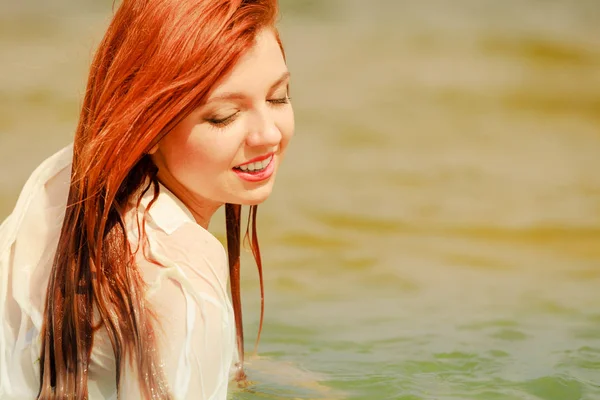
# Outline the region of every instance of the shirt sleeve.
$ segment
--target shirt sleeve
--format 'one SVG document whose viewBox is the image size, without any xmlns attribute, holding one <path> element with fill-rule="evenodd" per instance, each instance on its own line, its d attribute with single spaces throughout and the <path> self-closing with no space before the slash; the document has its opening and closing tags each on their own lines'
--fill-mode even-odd
<svg viewBox="0 0 600 400">
<path fill-rule="evenodd" d="M 235 344 L 231 305 L 227 291 L 227 268 L 225 252 L 218 240 L 195 224 L 187 223 L 171 234 L 150 230 L 147 234 L 150 245 L 146 255 L 160 265 L 146 259 L 141 249 L 136 253 L 137 263 L 148 285 L 147 300 L 157 317 L 155 328 L 157 351 L 170 391 L 174 399 L 203 399 L 225 400 Z M 122 379 L 122 399 L 138 399 L 137 376 L 128 376 Z"/>
</svg>

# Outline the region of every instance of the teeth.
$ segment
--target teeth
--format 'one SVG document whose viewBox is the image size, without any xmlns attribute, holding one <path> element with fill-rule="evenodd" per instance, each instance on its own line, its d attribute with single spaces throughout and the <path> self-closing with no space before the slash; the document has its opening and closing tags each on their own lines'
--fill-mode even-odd
<svg viewBox="0 0 600 400">
<path fill-rule="evenodd" d="M 270 156 L 270 157 L 262 161 L 257 162 L 239 166 L 238 168 L 242 170 L 243 171 L 251 171 L 249 172 L 259 171 L 267 167 L 271 161 L 272 160 L 272 156 Z"/>
<path fill-rule="evenodd" d="M 266 168 L 270 163 L 272 158 L 272 156 L 270 156 L 270 157 L 262 161 L 262 168 Z"/>
</svg>

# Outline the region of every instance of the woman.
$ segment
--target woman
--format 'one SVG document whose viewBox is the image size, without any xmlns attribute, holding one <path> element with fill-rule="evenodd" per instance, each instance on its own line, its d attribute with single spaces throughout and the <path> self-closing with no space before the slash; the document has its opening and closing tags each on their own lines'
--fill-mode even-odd
<svg viewBox="0 0 600 400">
<path fill-rule="evenodd" d="M 243 337 L 239 291 L 240 205 L 251 205 L 252 231 L 251 246 L 260 271 L 260 257 L 255 228 L 256 206 L 269 196 L 278 166 L 295 127 L 288 95 L 289 75 L 275 25 L 277 0 L 124 0 L 115 15 L 94 59 L 74 143 L 43 162 L 27 181 L 14 210 L 0 228 L 0 399 L 118 398 L 123 399 L 224 399 L 236 350 L 240 357 L 235 377 L 243 379 Z M 221 243 L 206 230 L 214 211 L 226 204 L 228 258 L 233 305 L 227 295 L 227 258 Z"/>
</svg>

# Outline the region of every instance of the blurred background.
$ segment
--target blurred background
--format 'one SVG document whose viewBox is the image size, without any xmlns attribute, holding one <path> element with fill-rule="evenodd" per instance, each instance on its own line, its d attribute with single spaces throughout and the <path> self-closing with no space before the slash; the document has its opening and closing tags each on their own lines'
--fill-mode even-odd
<svg viewBox="0 0 600 400">
<path fill-rule="evenodd" d="M 291 93 L 297 120 L 296 134 L 271 198 L 259 210 L 259 226 L 265 267 L 266 319 L 258 357 L 250 358 L 249 374 L 255 384 L 246 390 L 232 389 L 231 399 L 395 399 L 484 400 L 527 399 L 567 400 L 600 398 L 600 6 L 599 0 L 423 0 L 281 0 L 280 27 L 293 77 Z M 91 57 L 112 14 L 112 0 L 0 0 L 0 220 L 8 215 L 26 178 L 42 160 L 72 140 Z M 259 313 L 258 281 L 252 259 L 245 254 L 244 291 L 247 349 L 252 350 Z M 210 225 L 217 237 L 223 238 L 222 213 Z"/>
</svg>

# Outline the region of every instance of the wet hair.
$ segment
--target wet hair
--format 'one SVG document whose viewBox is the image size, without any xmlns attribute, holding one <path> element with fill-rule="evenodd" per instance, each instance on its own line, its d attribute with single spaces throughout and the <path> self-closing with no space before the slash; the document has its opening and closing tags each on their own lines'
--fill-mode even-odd
<svg viewBox="0 0 600 400">
<path fill-rule="evenodd" d="M 93 59 L 74 143 L 72 171 L 66 211 L 48 284 L 41 335 L 40 378 L 39 399 L 88 398 L 88 373 L 95 331 L 106 329 L 114 352 L 116 363 L 115 377 L 118 391 L 121 374 L 127 361 L 136 370 L 142 395 L 149 399 L 172 399 L 157 353 L 154 327 L 157 322 L 145 298 L 145 285 L 129 246 L 125 225 L 125 212 L 133 199 L 152 185 L 158 188 L 157 169 L 147 152 L 196 108 L 203 104 L 211 91 L 253 45 L 260 29 L 273 29 L 280 44 L 275 25 L 278 10 L 276 0 L 122 0 Z M 243 364 L 243 335 L 239 279 L 241 205 L 226 204 L 227 244 L 238 351 Z M 256 230 L 256 206 L 251 206 L 249 221 L 249 242 L 259 269 L 262 296 L 262 270 Z M 244 379 L 243 367 L 239 364 L 237 378 Z M 261 306 L 260 335 L 263 311 Z"/>
</svg>

